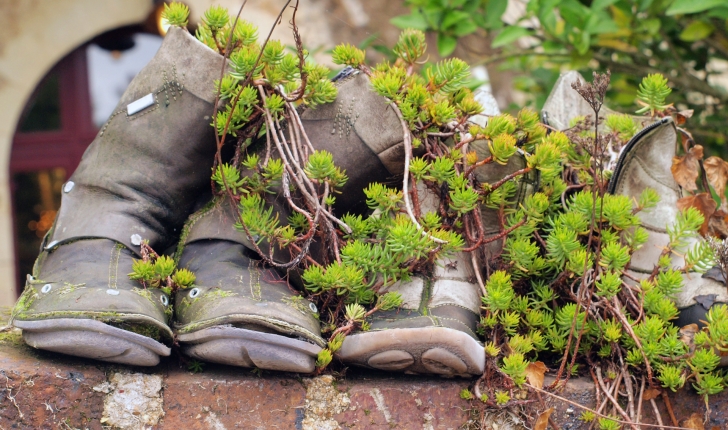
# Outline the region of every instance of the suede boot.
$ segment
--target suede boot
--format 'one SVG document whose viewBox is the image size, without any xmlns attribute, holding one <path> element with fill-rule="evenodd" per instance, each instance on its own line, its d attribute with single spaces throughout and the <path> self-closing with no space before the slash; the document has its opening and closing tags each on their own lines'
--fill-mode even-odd
<svg viewBox="0 0 728 430">
<path fill-rule="evenodd" d="M 654 189 L 661 198 L 656 208 L 638 213 L 642 225 L 649 233 L 649 240 L 634 253 L 627 272 L 634 278 L 643 279 L 651 274 L 663 249 L 669 241 L 667 227 L 674 223 L 678 213 L 677 202 L 684 194 L 672 176 L 671 167 L 678 142 L 675 126 L 671 118 L 653 121 L 645 117 L 634 117 L 644 127 L 624 147 L 617 161 L 608 189 L 610 193 L 626 195 L 637 200 L 645 188 Z M 674 297 L 680 313 L 675 324 L 681 327 L 694 323 L 702 326 L 706 313 L 713 303 L 728 303 L 728 291 L 724 283 L 696 273 L 684 275 L 683 289 Z M 570 85 L 581 76 L 574 71 L 561 75 L 543 108 L 543 116 L 549 124 L 560 130 L 567 128 L 571 119 L 581 115 L 594 115 L 591 109 Z M 672 253 L 672 267 L 683 267 L 686 263 L 681 255 Z M 614 112 L 604 108 L 601 116 Z M 628 277 L 625 282 L 633 282 Z"/>
<path fill-rule="evenodd" d="M 337 357 L 345 363 L 384 370 L 420 374 L 436 374 L 446 376 L 469 376 L 482 374 L 485 362 L 484 349 L 475 332 L 480 318 L 481 290 L 476 281 L 476 272 L 482 265 L 479 255 L 474 264 L 471 253 L 461 252 L 452 257 L 437 260 L 429 277 L 414 277 L 411 281 L 394 284 L 381 292 L 398 292 L 405 299 L 401 309 L 375 312 L 369 320 L 371 327 L 367 332 L 359 331 L 346 337 Z M 525 155 L 520 151 L 504 166 L 494 163 L 479 167 L 474 173 L 481 183 L 493 183 L 526 166 Z M 498 210 L 481 207 L 481 218 L 487 238 L 500 233 Z M 437 211 L 440 199 L 420 182 L 417 187 L 422 212 Z M 486 92 L 475 95 L 482 106 L 491 106 L 490 110 L 472 119 L 484 127 L 488 117 L 499 114 L 495 100 Z M 520 178 L 515 206 L 529 194 L 533 193 L 537 185 L 537 175 L 531 174 Z M 486 261 L 501 255 L 504 239 L 498 239 L 486 245 L 484 257 Z M 477 141 L 470 144 L 470 150 L 477 152 L 479 161 L 490 156 L 487 141 Z"/>
<path fill-rule="evenodd" d="M 44 240 L 40 254 L 24 291 L 13 311 L 12 323 L 23 330 L 24 340 L 32 347 L 112 362 L 148 366 L 158 364 L 160 356 L 169 356 L 172 331 L 167 325 L 171 310 L 169 297 L 158 289 L 144 289 L 126 276 L 132 271 L 132 261 L 139 258 L 142 241 L 147 240 L 154 249 L 162 250 L 174 243 L 197 198 L 208 188 L 215 146 L 214 131 L 209 125 L 215 96 L 213 81 L 219 77 L 222 57 L 199 42 L 185 30 L 172 27 L 154 58 L 132 81 L 112 115 L 87 150 L 78 168 L 63 188 L 62 204 L 54 225 Z"/>
<path fill-rule="evenodd" d="M 201 360 L 246 367 L 307 373 L 313 371 L 317 354 L 326 343 L 321 336 L 316 306 L 303 298 L 274 270 L 263 266 L 244 233 L 234 229 L 238 217 L 227 196 L 214 199 L 208 207 L 191 217 L 184 233 L 180 265 L 195 272 L 197 279 L 195 288 L 178 292 L 175 300 L 176 316 L 175 330 L 185 353 Z M 403 170 L 403 155 L 401 127 L 395 113 L 387 109 L 386 101 L 371 91 L 365 75 L 349 70 L 341 74 L 337 81 L 338 95 L 335 102 L 304 111 L 301 116 L 305 130 L 316 150 L 327 150 L 333 154 L 336 165 L 345 170 L 349 179 L 343 192 L 337 196 L 337 206 L 352 211 L 366 211 L 365 197 L 362 191 L 370 182 L 386 180 L 392 173 Z M 279 199 L 274 204 L 281 219 L 285 220 L 289 212 L 284 202 Z M 285 262 L 286 256 L 275 256 Z"/>
</svg>

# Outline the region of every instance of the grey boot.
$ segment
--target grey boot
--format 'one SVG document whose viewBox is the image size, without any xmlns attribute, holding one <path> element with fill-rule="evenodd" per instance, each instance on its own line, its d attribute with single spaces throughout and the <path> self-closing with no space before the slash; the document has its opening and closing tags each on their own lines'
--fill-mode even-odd
<svg viewBox="0 0 728 430">
<path fill-rule="evenodd" d="M 238 216 L 226 196 L 214 200 L 206 209 L 192 216 L 185 233 L 180 265 L 194 271 L 197 277 L 195 289 L 178 292 L 176 299 L 176 333 L 185 353 L 202 360 L 247 367 L 308 373 L 313 371 L 317 354 L 326 343 L 321 337 L 317 310 L 314 304 L 304 299 L 273 270 L 263 266 L 244 233 L 233 228 Z M 337 165 L 346 171 L 348 179 L 345 190 L 337 198 L 337 206 L 353 210 L 366 210 L 365 197 L 362 191 L 370 182 L 386 180 L 394 172 L 402 170 L 403 156 L 401 127 L 395 113 L 387 109 L 386 101 L 369 90 L 366 76 L 354 71 L 337 80 L 338 94 L 335 102 L 304 111 L 301 115 L 304 127 L 315 149 L 331 151 Z M 289 210 L 277 200 L 274 204 L 282 220 Z M 284 262 L 287 256 L 277 256 Z"/>
<path fill-rule="evenodd" d="M 627 272 L 633 277 L 640 279 L 647 277 L 651 274 L 663 248 L 668 242 L 667 227 L 674 223 L 678 212 L 677 201 L 682 197 L 682 191 L 674 179 L 670 169 L 673 158 L 676 154 L 677 133 L 673 122 L 669 117 L 652 123 L 648 117 L 634 117 L 644 127 L 625 145 L 617 162 L 609 186 L 609 192 L 626 195 L 637 199 L 645 188 L 653 188 L 661 198 L 656 208 L 638 213 L 642 225 L 649 233 L 649 241 L 635 252 Z M 715 303 L 728 303 L 728 291 L 723 283 L 693 273 L 684 276 L 683 290 L 676 296 L 676 304 L 680 312 L 676 325 L 681 326 L 693 323 L 701 325 L 709 306 L 704 306 L 705 301 L 695 300 L 704 296 L 711 297 Z M 591 108 L 571 87 L 571 83 L 581 77 L 577 72 L 572 71 L 561 75 L 543 108 L 543 117 L 558 130 L 567 128 L 572 118 L 582 115 L 593 115 Z M 673 267 L 683 267 L 685 263 L 683 256 L 672 254 Z M 603 107 L 604 116 L 614 112 Z"/>
<path fill-rule="evenodd" d="M 677 201 L 682 197 L 682 191 L 674 179 L 670 167 L 675 154 L 678 137 L 673 120 L 668 117 L 656 122 L 645 128 L 632 138 L 623 151 L 609 185 L 609 192 L 628 196 L 637 199 L 645 188 L 651 188 L 657 191 L 661 201 L 652 210 L 639 212 L 641 224 L 649 233 L 649 240 L 633 254 L 627 273 L 638 279 L 649 277 L 653 270 L 663 249 L 669 242 L 667 228 L 674 223 L 678 214 Z M 705 304 L 701 297 L 711 297 L 714 304 L 728 303 L 728 291 L 725 284 L 693 272 L 683 275 L 683 288 L 674 298 L 680 314 L 675 324 L 681 327 L 693 323 L 701 325 L 711 304 Z M 682 255 L 672 253 L 672 267 L 685 267 L 685 260 Z"/>
<path fill-rule="evenodd" d="M 430 277 L 413 277 L 410 281 L 397 283 L 379 291 L 399 293 L 404 300 L 401 308 L 389 311 L 377 311 L 367 320 L 371 325 L 370 330 L 356 332 L 347 336 L 336 356 L 345 363 L 384 370 L 423 374 L 438 374 L 448 376 L 468 376 L 482 373 L 485 361 L 484 349 L 475 332 L 480 316 L 481 291 L 476 281 L 475 269 L 469 253 L 460 252 L 452 257 L 436 261 Z M 418 183 L 417 188 L 422 213 L 437 211 L 440 201 L 424 184 Z"/>
<path fill-rule="evenodd" d="M 593 110 L 585 100 L 572 88 L 572 84 L 579 81 L 584 82 L 584 80 L 578 72 L 574 71 L 568 71 L 560 75 L 546 101 L 542 110 L 542 119 L 544 123 L 558 130 L 564 130 L 570 128 L 570 123 L 573 118 L 580 116 L 593 116 Z M 642 127 L 650 123 L 649 118 L 642 116 L 632 116 Z M 600 109 L 600 117 L 605 117 L 610 114 L 615 114 L 616 112 L 604 106 Z"/>
<path fill-rule="evenodd" d="M 356 332 L 346 337 L 341 348 L 335 355 L 345 363 L 384 370 L 423 374 L 437 374 L 445 376 L 466 376 L 482 374 L 485 362 L 484 349 L 475 332 L 480 318 L 481 290 L 476 281 L 476 271 L 481 269 L 481 259 L 477 258 L 474 265 L 471 253 L 461 252 L 454 256 L 436 261 L 429 278 L 415 277 L 410 281 L 393 285 L 381 292 L 398 292 L 405 300 L 400 310 L 374 312 L 370 320 L 371 328 L 365 332 Z M 481 183 L 493 183 L 526 166 L 524 154 L 519 152 L 504 166 L 494 163 L 479 167 L 474 173 Z M 500 233 L 498 210 L 482 207 L 481 214 L 486 237 L 491 237 Z M 440 200 L 420 182 L 417 187 L 422 212 L 437 211 Z M 534 174 L 520 178 L 515 205 L 535 190 L 537 178 Z M 500 255 L 504 241 L 500 239 L 486 245 L 484 258 L 489 260 Z M 488 157 L 490 153 L 486 141 L 477 141 L 470 144 L 470 150 L 477 152 L 479 161 Z M 478 94 L 487 99 L 480 102 L 485 106 L 498 106 L 489 94 Z M 473 121 L 484 127 L 488 117 L 476 116 Z M 498 115 L 499 111 L 489 111 L 487 115 Z"/>
<path fill-rule="evenodd" d="M 115 111 L 87 150 L 77 170 L 63 188 L 62 204 L 54 226 L 44 240 L 40 254 L 24 291 L 13 311 L 12 323 L 23 330 L 24 340 L 33 347 L 112 362 L 137 365 L 156 365 L 160 356 L 170 355 L 170 349 L 161 342 L 171 340 L 172 332 L 166 323 L 170 312 L 170 298 L 158 289 L 144 289 L 126 276 L 132 271 L 132 260 L 139 257 L 141 240 L 147 240 L 153 248 L 161 250 L 174 243 L 198 196 L 208 187 L 215 146 L 214 131 L 209 125 L 214 103 L 213 80 L 219 77 L 222 58 L 183 30 L 172 27 L 157 54 L 130 84 Z"/>
</svg>

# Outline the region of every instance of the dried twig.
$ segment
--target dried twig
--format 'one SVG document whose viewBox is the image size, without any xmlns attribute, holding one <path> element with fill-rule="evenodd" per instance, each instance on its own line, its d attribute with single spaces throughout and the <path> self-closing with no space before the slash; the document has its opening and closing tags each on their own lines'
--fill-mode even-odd
<svg viewBox="0 0 728 430">
<path fill-rule="evenodd" d="M 602 418 L 606 418 L 621 424 L 634 426 L 634 423 L 628 421 L 624 421 L 607 416 L 600 413 L 579 403 L 570 400 L 558 395 L 542 389 L 537 388 L 527 383 L 525 385 L 529 388 L 552 397 L 583 410 L 591 412 L 596 416 Z M 642 423 L 638 425 L 642 427 L 661 428 L 672 430 L 692 430 L 684 427 L 665 426 L 661 424 L 658 425 Z"/>
<path fill-rule="evenodd" d="M 390 109 L 391 107 L 398 117 L 402 126 L 403 132 L 403 142 L 405 150 L 403 185 L 403 198 L 405 205 L 405 209 L 410 218 L 413 223 L 422 234 L 436 243 L 443 244 L 447 243 L 447 241 L 431 236 L 421 225 L 417 220 L 413 212 L 409 194 L 409 178 L 410 174 L 409 167 L 410 160 L 412 157 L 412 137 L 407 123 L 404 119 L 399 109 L 392 100 L 389 105 Z"/>
<path fill-rule="evenodd" d="M 598 366 L 596 369 L 597 378 L 600 386 L 605 395 L 612 403 L 617 412 L 625 418 L 625 423 L 634 429 L 639 430 L 631 420 L 629 416 L 621 407 L 614 397 L 609 393 L 604 384 L 601 373 L 601 370 Z M 618 389 L 614 391 L 618 396 Z M 617 381 L 615 385 L 619 382 Z"/>
</svg>

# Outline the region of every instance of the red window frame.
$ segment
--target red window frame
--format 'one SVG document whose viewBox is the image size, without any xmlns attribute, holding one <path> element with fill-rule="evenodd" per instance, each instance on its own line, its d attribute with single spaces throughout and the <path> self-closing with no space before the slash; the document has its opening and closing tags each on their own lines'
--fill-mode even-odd
<svg viewBox="0 0 728 430">
<path fill-rule="evenodd" d="M 9 167 L 11 190 L 11 205 L 13 220 L 13 231 L 16 272 L 19 272 L 18 247 L 18 239 L 15 229 L 16 219 L 14 174 L 61 167 L 66 170 L 67 179 L 74 171 L 78 165 L 85 150 L 95 137 L 99 129 L 93 124 L 88 81 L 86 49 L 85 44 L 69 54 L 57 63 L 49 73 L 57 73 L 59 82 L 60 114 L 60 129 L 51 131 L 22 132 L 18 130 L 25 116 L 25 111 L 19 120 L 13 139 Z M 22 291 L 23 285 L 17 285 L 17 294 Z M 45 78 L 39 83 L 39 87 L 44 82 Z M 25 105 L 27 111 L 31 106 Z M 33 101 L 32 95 L 28 103 Z"/>
</svg>

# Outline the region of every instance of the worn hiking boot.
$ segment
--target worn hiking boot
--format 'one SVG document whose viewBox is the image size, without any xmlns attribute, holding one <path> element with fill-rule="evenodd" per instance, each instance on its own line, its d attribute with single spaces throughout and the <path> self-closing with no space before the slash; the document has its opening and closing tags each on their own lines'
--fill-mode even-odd
<svg viewBox="0 0 728 430">
<path fill-rule="evenodd" d="M 196 288 L 177 292 L 175 330 L 184 353 L 202 360 L 246 367 L 307 373 L 313 371 L 317 355 L 326 342 L 321 338 L 317 307 L 303 298 L 274 269 L 263 266 L 244 233 L 234 229 L 238 214 L 226 196 L 214 200 L 208 207 L 191 217 L 184 235 L 180 264 L 196 273 Z M 365 196 L 362 191 L 370 182 L 383 181 L 402 169 L 403 157 L 401 126 L 396 114 L 387 108 L 386 101 L 371 91 L 366 76 L 348 68 L 336 81 L 339 93 L 335 102 L 304 111 L 301 116 L 308 137 L 317 150 L 326 150 L 333 154 L 336 165 L 346 171 L 348 178 L 345 190 L 337 196 L 337 206 L 360 212 L 366 210 Z M 283 203 L 276 201 L 274 205 L 281 218 L 285 219 L 289 211 Z M 286 261 L 287 256 L 276 256 L 275 260 Z"/>
<path fill-rule="evenodd" d="M 219 77 L 222 58 L 182 29 L 172 27 L 155 56 L 130 84 L 115 111 L 90 145 L 76 171 L 63 187 L 62 204 L 54 225 L 45 238 L 32 274 L 28 278 L 25 290 L 13 310 L 12 323 L 23 330 L 24 340 L 32 347 L 117 363 L 149 366 L 157 364 L 160 356 L 170 355 L 170 349 L 165 345 L 173 336 L 167 322 L 171 312 L 170 298 L 159 289 L 144 289 L 126 276 L 132 271 L 132 260 L 140 257 L 140 246 L 145 239 L 155 249 L 162 250 L 174 243 L 197 198 L 208 188 L 215 146 L 214 131 L 209 125 L 214 103 L 214 80 Z"/>
<path fill-rule="evenodd" d="M 661 199 L 656 207 L 648 211 L 642 211 L 638 214 L 642 225 L 649 233 L 649 240 L 633 254 L 627 273 L 638 279 L 647 278 L 652 273 L 662 251 L 669 242 L 667 228 L 675 223 L 678 212 L 677 201 L 683 196 L 680 187 L 674 179 L 670 167 L 675 156 L 678 138 L 673 119 L 668 117 L 651 124 L 635 135 L 625 147 L 619 159 L 609 186 L 609 193 L 625 195 L 638 199 L 644 189 L 649 188 L 656 190 Z M 680 314 L 675 324 L 681 327 L 694 323 L 702 326 L 707 312 L 713 304 L 728 303 L 728 291 L 725 284 L 693 272 L 683 275 L 683 288 L 674 298 Z M 672 253 L 672 267 L 685 267 L 685 260 L 683 255 Z"/>
<path fill-rule="evenodd" d="M 481 291 L 476 279 L 481 259 L 473 260 L 471 253 L 461 252 L 452 257 L 436 261 L 429 277 L 413 277 L 410 281 L 395 284 L 380 292 L 398 292 L 403 298 L 401 309 L 375 312 L 369 320 L 371 327 L 367 332 L 360 331 L 347 336 L 336 356 L 345 363 L 384 370 L 423 374 L 436 374 L 446 376 L 468 376 L 482 374 L 485 362 L 484 349 L 475 332 L 480 318 Z M 494 163 L 479 167 L 474 173 L 481 183 L 494 183 L 511 173 L 526 167 L 525 155 L 519 151 L 505 166 Z M 481 211 L 486 237 L 491 237 L 501 232 L 498 210 L 482 207 Z M 440 203 L 439 198 L 422 183 L 417 183 L 418 195 L 422 212 L 436 211 Z M 520 201 L 535 190 L 537 179 L 535 175 L 527 175 L 519 180 L 517 197 Z M 498 239 L 486 245 L 484 259 L 489 260 L 501 254 L 504 239 Z M 477 141 L 470 144 L 470 150 L 477 152 L 479 161 L 491 155 L 486 141 Z M 500 114 L 491 95 L 481 93 L 477 96 L 483 106 L 493 106 L 492 110 L 483 112 L 490 116 Z M 485 127 L 486 115 L 476 117 L 474 121 Z"/>
<path fill-rule="evenodd" d="M 384 370 L 423 374 L 436 374 L 448 376 L 468 376 L 482 373 L 485 361 L 484 349 L 475 332 L 480 314 L 481 292 L 476 280 L 475 269 L 469 253 L 459 252 L 451 258 L 442 259 L 436 262 L 430 277 L 413 276 L 411 280 L 380 289 L 380 293 L 395 292 L 401 295 L 403 302 L 400 308 L 387 311 L 378 311 L 366 320 L 372 325 L 367 331 L 355 332 L 345 337 L 343 344 L 335 355 L 344 363 Z M 438 197 L 422 183 L 417 183 L 417 191 L 422 213 L 436 211 L 440 202 Z"/>
<path fill-rule="evenodd" d="M 656 208 L 638 213 L 642 225 L 649 233 L 649 240 L 634 253 L 627 274 L 634 278 L 641 279 L 650 276 L 662 251 L 669 241 L 667 227 L 674 223 L 678 213 L 677 202 L 683 195 L 671 172 L 672 161 L 676 154 L 678 138 L 674 123 L 670 117 L 652 122 L 648 117 L 634 117 L 643 127 L 622 149 L 616 163 L 608 189 L 610 193 L 626 195 L 637 200 L 645 188 L 654 189 L 661 198 Z M 715 303 L 728 303 L 728 291 L 723 283 L 697 273 L 684 274 L 683 288 L 675 298 L 680 314 L 675 324 L 681 327 L 693 323 L 702 326 L 707 310 Z M 560 130 L 566 129 L 574 116 L 593 115 L 591 108 L 571 87 L 571 83 L 582 77 L 574 71 L 561 75 L 544 106 L 542 116 L 548 124 Z M 685 263 L 683 256 L 673 253 L 672 260 L 674 267 L 683 267 Z M 603 108 L 600 117 L 614 112 Z M 624 278 L 628 282 L 633 282 L 628 278 Z"/>
</svg>

